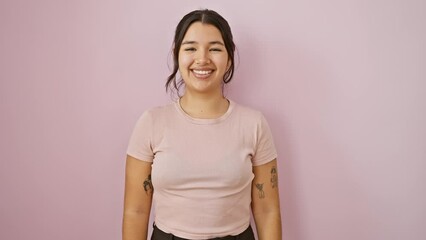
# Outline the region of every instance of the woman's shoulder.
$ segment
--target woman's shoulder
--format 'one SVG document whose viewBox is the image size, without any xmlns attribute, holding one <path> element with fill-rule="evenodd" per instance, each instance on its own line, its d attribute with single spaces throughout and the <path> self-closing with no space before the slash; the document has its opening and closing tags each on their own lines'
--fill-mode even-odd
<svg viewBox="0 0 426 240">
<path fill-rule="evenodd" d="M 162 119 L 164 119 L 170 117 L 170 114 L 173 114 L 175 106 L 174 105 L 176 104 L 172 102 L 167 104 L 150 107 L 143 110 L 139 118 L 141 120 L 145 121 L 156 122 Z"/>
<path fill-rule="evenodd" d="M 259 110 L 255 108 L 242 104 L 234 102 L 234 110 L 236 114 L 242 116 L 242 117 L 246 117 L 252 119 L 256 119 L 261 118 L 263 117 L 263 113 Z"/>
<path fill-rule="evenodd" d="M 174 108 L 174 103 L 169 103 L 167 104 L 154 106 L 147 109 L 146 112 L 148 112 L 152 114 L 162 114 L 169 111 Z"/>
</svg>

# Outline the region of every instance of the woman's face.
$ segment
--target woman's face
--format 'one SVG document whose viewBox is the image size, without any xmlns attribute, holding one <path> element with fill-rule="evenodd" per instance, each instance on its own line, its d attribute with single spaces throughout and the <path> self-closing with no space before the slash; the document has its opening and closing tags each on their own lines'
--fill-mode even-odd
<svg viewBox="0 0 426 240">
<path fill-rule="evenodd" d="M 178 60 L 180 73 L 186 85 L 186 92 L 191 91 L 199 93 L 213 93 L 217 92 L 221 93 L 221 86 L 223 79 L 223 77 L 230 64 L 225 46 L 220 32 L 215 26 L 198 22 L 194 22 L 188 29 L 184 37 L 180 47 Z"/>
</svg>

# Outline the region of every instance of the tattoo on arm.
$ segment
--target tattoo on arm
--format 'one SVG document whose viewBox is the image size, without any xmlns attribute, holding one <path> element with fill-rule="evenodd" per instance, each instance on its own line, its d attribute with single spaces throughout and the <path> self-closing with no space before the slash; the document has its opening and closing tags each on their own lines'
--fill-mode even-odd
<svg viewBox="0 0 426 240">
<path fill-rule="evenodd" d="M 272 187 L 273 188 L 274 188 L 278 186 L 278 183 L 277 170 L 275 166 L 272 166 L 271 171 L 271 181 L 270 179 Z"/>
<path fill-rule="evenodd" d="M 147 179 L 144 180 L 143 185 L 144 189 L 146 193 L 147 194 L 152 194 L 153 190 L 153 187 L 151 179 L 151 174 L 149 174 L 147 178 Z"/>
<path fill-rule="evenodd" d="M 257 183 L 255 184 L 257 189 L 258 189 L 258 194 L 260 199 L 263 199 L 265 196 L 265 194 L 263 190 L 263 183 Z"/>
</svg>

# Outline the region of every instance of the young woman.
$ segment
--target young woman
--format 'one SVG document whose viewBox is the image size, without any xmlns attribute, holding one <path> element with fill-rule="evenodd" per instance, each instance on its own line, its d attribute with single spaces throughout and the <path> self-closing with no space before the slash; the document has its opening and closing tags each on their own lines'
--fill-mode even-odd
<svg viewBox="0 0 426 240">
<path fill-rule="evenodd" d="M 166 90 L 172 88 L 178 93 L 179 99 L 171 104 L 145 111 L 139 119 L 131 136 L 127 153 L 123 229 L 123 240 L 135 240 L 146 239 L 152 201 L 155 206 L 155 223 L 151 240 L 174 239 L 254 239 L 253 232 L 250 226 L 250 212 L 252 211 L 255 221 L 259 239 L 264 240 L 281 239 L 281 223 L 278 188 L 276 152 L 270 130 L 264 116 L 259 112 L 242 106 L 223 96 L 223 86 L 232 79 L 234 68 L 234 55 L 235 47 L 230 27 L 224 18 L 212 10 L 196 10 L 185 15 L 176 28 L 173 53 L 174 69 L 166 84 Z M 180 85 L 184 86 L 184 94 L 179 96 Z"/>
</svg>

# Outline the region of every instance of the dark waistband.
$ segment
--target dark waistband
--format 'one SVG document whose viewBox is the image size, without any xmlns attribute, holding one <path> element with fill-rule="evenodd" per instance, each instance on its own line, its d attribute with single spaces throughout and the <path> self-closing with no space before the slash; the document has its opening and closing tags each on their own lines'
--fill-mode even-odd
<svg viewBox="0 0 426 240">
<path fill-rule="evenodd" d="M 239 234 L 235 236 L 230 236 L 232 235 L 221 237 L 213 238 L 210 240 L 248 240 L 252 239 L 254 240 L 254 237 L 252 229 L 250 225 L 249 226 L 246 230 Z M 167 233 L 158 228 L 154 223 L 153 236 L 152 240 L 189 240 L 191 239 L 182 238 L 172 235 L 174 234 Z"/>
</svg>

